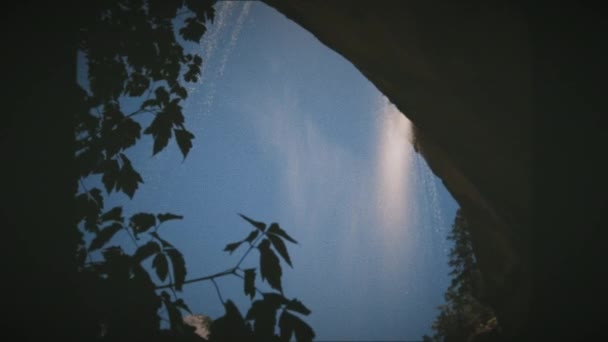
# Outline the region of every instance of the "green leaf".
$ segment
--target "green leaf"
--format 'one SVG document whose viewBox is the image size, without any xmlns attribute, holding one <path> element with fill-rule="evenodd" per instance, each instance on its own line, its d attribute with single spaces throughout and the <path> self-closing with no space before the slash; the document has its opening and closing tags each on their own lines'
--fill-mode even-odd
<svg viewBox="0 0 608 342">
<path fill-rule="evenodd" d="M 174 129 L 174 131 L 177 143 L 184 158 L 186 158 L 187 155 L 192 147 L 192 141 L 195 137 L 192 133 L 184 129 Z"/>
<path fill-rule="evenodd" d="M 110 148 L 107 149 L 108 153 L 112 155 L 116 153 L 120 150 L 124 150 L 136 144 L 141 135 L 141 128 L 140 124 L 133 120 L 128 118 L 121 121 L 108 137 L 108 145 L 112 146 L 112 153 L 109 152 Z"/>
<path fill-rule="evenodd" d="M 253 220 L 250 218 L 244 215 L 239 213 L 238 215 L 242 217 L 245 220 L 258 229 L 263 232 L 266 228 L 266 224 Z"/>
<path fill-rule="evenodd" d="M 92 232 L 98 232 L 98 221 L 99 215 L 103 207 L 103 198 L 99 189 L 95 188 L 88 192 L 82 193 L 76 197 L 76 213 L 77 222 L 84 220 L 85 222 L 84 226 L 87 231 Z"/>
<path fill-rule="evenodd" d="M 280 341 L 285 342 L 290 342 L 294 332 L 294 326 L 293 321 L 290 316 L 294 316 L 287 313 L 284 310 L 279 319 L 280 339 Z"/>
<path fill-rule="evenodd" d="M 155 117 L 151 124 L 146 129 L 143 134 L 152 135 L 154 140 L 153 149 L 153 155 L 155 155 L 167 146 L 168 142 L 172 135 L 172 127 L 173 123 L 170 116 L 165 112 L 159 112 Z"/>
<path fill-rule="evenodd" d="M 281 316 L 279 320 L 280 336 L 282 341 L 289 341 L 293 333 L 295 333 L 295 337 L 297 342 L 303 342 L 312 341 L 315 336 L 313 329 L 306 323 L 299 318 L 285 311 L 284 311 Z"/>
<path fill-rule="evenodd" d="M 180 100 L 180 98 L 175 98 L 171 100 L 171 101 L 165 108 L 165 112 L 169 115 L 170 119 L 175 126 L 182 126 L 185 120 L 182 112 L 182 108 L 179 104 Z"/>
<path fill-rule="evenodd" d="M 263 299 L 277 309 L 284 305 L 288 304 L 288 301 L 282 294 L 273 292 L 265 292 L 267 293 L 263 293 Z"/>
<path fill-rule="evenodd" d="M 217 319 L 212 323 L 210 331 L 210 341 L 245 341 L 249 340 L 250 332 L 241 314 L 238 309 L 231 300 L 227 300 L 224 305 L 226 311 L 225 315 Z"/>
<path fill-rule="evenodd" d="M 122 227 L 121 223 L 116 222 L 112 224 L 103 228 L 96 236 L 92 241 L 89 250 L 92 251 L 100 248 L 104 246 Z"/>
<path fill-rule="evenodd" d="M 206 28 L 203 22 L 199 21 L 196 17 L 190 17 L 185 20 L 185 25 L 179 30 L 179 34 L 181 35 L 184 40 L 198 43 L 203 35 L 206 31 Z"/>
<path fill-rule="evenodd" d="M 286 310 L 288 310 L 300 313 L 304 315 L 309 315 L 311 312 L 303 303 L 296 299 L 292 299 L 294 300 L 289 301 L 286 306 Z"/>
<path fill-rule="evenodd" d="M 288 253 L 287 250 L 286 246 L 282 240 L 282 239 L 275 235 L 269 234 L 268 233 L 268 237 L 275 249 L 278 251 L 282 258 L 286 261 L 289 266 L 293 267 Z"/>
<path fill-rule="evenodd" d="M 248 269 L 244 270 L 245 275 L 244 278 L 244 289 L 245 295 L 251 296 L 250 297 L 252 301 L 253 299 L 256 291 L 255 286 L 255 282 L 256 272 L 255 268 L 250 268 L 252 269 Z"/>
<path fill-rule="evenodd" d="M 163 214 L 158 214 L 157 217 L 158 219 L 161 223 L 170 220 L 179 220 L 183 219 L 183 216 L 170 213 L 167 213 Z"/>
<path fill-rule="evenodd" d="M 148 88 L 150 84 L 149 78 L 140 73 L 135 72 L 131 76 L 127 83 L 125 91 L 129 96 L 136 97 L 141 96 Z"/>
<path fill-rule="evenodd" d="M 92 170 L 96 170 L 96 169 L 102 161 L 103 158 L 101 145 L 97 144 L 93 144 L 90 146 L 85 147 L 83 151 L 77 154 L 75 162 L 78 168 L 78 172 L 80 176 L 85 177 L 91 174 Z"/>
<path fill-rule="evenodd" d="M 185 265 L 185 261 L 182 254 L 177 249 L 173 248 L 165 249 L 165 251 L 169 256 L 170 260 L 171 260 L 175 286 L 175 290 L 181 291 L 187 273 Z"/>
<path fill-rule="evenodd" d="M 184 80 L 187 82 L 196 82 L 201 72 L 200 64 L 193 63 L 188 66 L 188 70 L 184 76 Z M 199 60 L 200 60 L 200 56 L 197 56 Z M 196 58 L 195 56 L 195 60 L 196 62 Z"/>
<path fill-rule="evenodd" d="M 152 227 L 156 225 L 156 219 L 154 215 L 149 213 L 137 213 L 130 218 L 130 224 L 135 234 L 144 232 L 148 230 Z"/>
<path fill-rule="evenodd" d="M 175 304 L 170 299 L 169 295 L 163 291 L 162 295 L 165 306 L 168 314 L 171 327 L 171 330 L 175 331 L 179 333 L 183 333 L 184 329 L 184 324 L 181 312 L 179 310 Z"/>
<path fill-rule="evenodd" d="M 258 300 L 253 302 L 246 316 L 246 320 L 254 320 L 254 335 L 257 340 L 264 341 L 270 340 L 274 335 L 274 331 L 276 323 L 276 314 L 278 307 L 265 300 Z"/>
<path fill-rule="evenodd" d="M 122 216 L 122 207 L 118 206 L 117 206 L 108 211 L 102 215 L 101 216 L 101 221 L 103 222 L 111 220 L 114 221 L 118 221 L 123 222 L 124 218 Z"/>
<path fill-rule="evenodd" d="M 120 189 L 132 199 L 134 194 L 138 187 L 138 183 L 143 183 L 143 180 L 138 172 L 134 170 L 128 158 L 124 154 L 120 154 L 121 159 L 123 164 L 117 179 L 117 189 Z"/>
<path fill-rule="evenodd" d="M 89 59 L 88 67 L 89 71 L 89 82 L 92 93 L 102 101 L 109 101 L 118 99 L 123 90 L 124 81 L 127 76 L 127 72 L 125 64 L 121 61 L 112 59 L 106 59 L 102 61 L 93 59 Z"/>
<path fill-rule="evenodd" d="M 165 281 L 166 278 L 168 273 L 168 263 L 165 254 L 161 253 L 157 253 L 153 260 L 152 267 L 155 269 L 158 276 L 161 281 Z"/>
<path fill-rule="evenodd" d="M 103 173 L 102 177 L 102 181 L 106 189 L 107 193 L 111 193 L 117 184 L 117 180 L 119 176 L 119 165 L 117 160 L 111 159 L 113 160 L 106 160 L 102 163 L 99 170 Z"/>
<path fill-rule="evenodd" d="M 291 237 L 282 229 L 280 227 L 277 223 L 272 223 L 270 226 L 268 233 L 269 231 L 269 233 L 277 235 L 295 244 L 298 242 Z"/>
<path fill-rule="evenodd" d="M 248 235 L 244 241 L 246 241 L 250 243 L 250 244 L 256 239 L 259 234 L 260 231 L 258 230 L 254 230 Z"/>
<path fill-rule="evenodd" d="M 214 1 L 191 0 L 186 0 L 185 3 L 188 8 L 189 9 L 194 12 L 199 20 L 204 21 L 209 20 L 213 21 L 215 10 L 213 6 Z"/>
<path fill-rule="evenodd" d="M 152 241 L 150 241 L 144 245 L 139 247 L 136 251 L 133 257 L 134 260 L 138 263 L 139 263 L 153 255 L 160 252 L 160 246 L 156 243 Z"/>
<path fill-rule="evenodd" d="M 241 245 L 243 241 L 238 241 L 240 242 L 231 243 L 225 246 L 224 251 L 226 251 L 230 253 L 231 254 Z"/>
<path fill-rule="evenodd" d="M 181 98 L 182 99 L 186 99 L 188 95 L 188 93 L 185 87 L 178 85 L 180 84 L 176 84 L 171 88 L 171 92 L 175 94 Z"/>
<path fill-rule="evenodd" d="M 268 239 L 264 239 L 259 245 L 258 248 L 260 252 L 260 269 L 262 280 L 266 279 L 269 285 L 273 288 L 278 290 L 282 292 L 281 281 L 282 272 L 278 258 L 270 248 L 270 242 Z"/>
<path fill-rule="evenodd" d="M 162 106 L 166 106 L 169 102 L 170 97 L 169 94 L 163 86 L 159 86 L 155 91 L 156 98 L 158 101 Z"/>
</svg>

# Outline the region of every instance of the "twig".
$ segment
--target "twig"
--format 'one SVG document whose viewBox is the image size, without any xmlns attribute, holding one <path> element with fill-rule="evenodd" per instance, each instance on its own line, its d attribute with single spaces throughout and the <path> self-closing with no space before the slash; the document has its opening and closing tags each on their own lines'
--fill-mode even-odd
<svg viewBox="0 0 608 342">
<path fill-rule="evenodd" d="M 125 118 L 129 118 L 144 112 L 148 112 L 156 115 L 157 113 L 153 111 L 148 109 L 141 108 L 132 113 L 128 114 Z"/>
<path fill-rule="evenodd" d="M 219 298 L 222 304 L 225 305 L 225 303 L 222 297 L 221 292 L 214 278 L 211 279 L 211 280 L 213 284 L 214 285 Z"/>
<path fill-rule="evenodd" d="M 235 267 L 235 269 L 237 269 L 239 268 L 241 264 L 250 252 L 255 246 L 257 242 L 260 239 L 267 233 L 263 232 L 262 233 L 262 234 L 255 239 L 250 245 L 248 249 L 241 258 Z"/>
<path fill-rule="evenodd" d="M 137 248 L 139 248 L 139 246 L 134 235 L 129 231 L 128 227 L 124 226 L 124 224 L 123 223 L 123 228 L 127 233 L 136 247 Z"/>
<path fill-rule="evenodd" d="M 208 276 L 193 279 L 187 280 L 183 282 L 184 285 L 193 283 L 198 282 L 212 280 L 216 278 L 217 278 L 235 273 L 235 269 L 231 267 L 231 269 L 221 272 Z M 156 288 L 157 290 L 161 289 L 170 288 L 176 285 L 172 281 L 170 284 L 158 286 Z"/>
<path fill-rule="evenodd" d="M 174 286 L 169 287 L 175 299 L 177 300 L 177 295 L 174 289 Z M 175 284 L 173 276 L 171 272 L 169 272 L 170 283 Z"/>
</svg>

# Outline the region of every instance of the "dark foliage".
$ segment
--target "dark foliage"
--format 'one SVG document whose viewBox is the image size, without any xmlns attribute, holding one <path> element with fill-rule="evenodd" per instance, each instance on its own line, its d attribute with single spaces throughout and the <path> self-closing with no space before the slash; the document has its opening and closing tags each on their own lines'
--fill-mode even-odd
<svg viewBox="0 0 608 342">
<path fill-rule="evenodd" d="M 186 303 L 178 295 L 185 285 L 192 282 L 209 280 L 215 284 L 215 278 L 232 275 L 244 278 L 244 294 L 253 301 L 245 319 L 230 299 L 224 302 L 218 286 L 218 296 L 225 306 L 226 314 L 213 323 L 211 339 L 216 341 L 271 340 L 295 334 L 298 341 L 310 340 L 315 334 L 308 325 L 294 315 L 286 316 L 279 325 L 280 335 L 276 334 L 278 310 L 285 316 L 287 310 L 304 315 L 311 313 L 300 301 L 283 297 L 281 282 L 282 270 L 276 252 L 291 266 L 291 261 L 284 241 L 296 242 L 274 222 L 267 231 L 266 224 L 239 215 L 256 228 L 244 239 L 227 245 L 225 250 L 231 253 L 244 243 L 249 246 L 235 268 L 211 276 L 187 280 L 188 273 L 183 255 L 175 246 L 161 237 L 159 227 L 169 221 L 183 219 L 181 215 L 170 213 L 132 213 L 126 222 L 122 207 L 105 208 L 103 191 L 97 188 L 87 189 L 81 181 L 91 175 L 98 175 L 107 194 L 120 191 L 132 199 L 144 180 L 131 162 L 128 151 L 146 134 L 152 138 L 151 153 L 155 155 L 165 149 L 173 139 L 185 159 L 193 146 L 194 135 L 187 128 L 181 104 L 189 95 L 185 83 L 197 81 L 201 74 L 202 57 L 185 52 L 184 44 L 198 44 L 215 16 L 213 0 L 126 0 L 112 1 L 94 0 L 87 3 L 87 9 L 80 20 L 78 48 L 86 59 L 87 83 L 82 92 L 86 106 L 75 115 L 76 159 L 82 192 L 76 195 L 76 222 L 82 235 L 78 253 L 79 266 L 78 289 L 85 315 L 78 319 L 86 340 L 175 341 L 202 341 L 182 319 L 182 312 L 191 313 Z M 263 293 L 256 285 L 256 268 L 241 270 L 240 264 L 253 249 L 259 250 L 261 279 L 280 292 Z M 122 232 L 127 234 L 136 248 L 132 254 L 126 253 L 122 246 L 112 244 L 113 237 Z M 123 105 L 128 97 L 141 105 L 128 113 Z M 169 322 L 169 329 L 161 329 L 162 318 Z M 88 234 L 91 243 L 84 243 Z"/>
<path fill-rule="evenodd" d="M 483 284 L 477 263 L 474 254 L 471 237 L 466 219 L 459 208 L 456 215 L 452 230 L 448 238 L 455 243 L 450 253 L 449 265 L 452 269 L 451 273 L 452 281 L 445 295 L 446 304 L 439 307 L 440 312 L 432 327 L 435 333 L 432 337 L 424 336 L 424 341 L 468 341 L 476 335 L 487 330 L 498 330 L 495 316 L 490 307 L 482 303 L 480 299 L 483 291 Z"/>
</svg>

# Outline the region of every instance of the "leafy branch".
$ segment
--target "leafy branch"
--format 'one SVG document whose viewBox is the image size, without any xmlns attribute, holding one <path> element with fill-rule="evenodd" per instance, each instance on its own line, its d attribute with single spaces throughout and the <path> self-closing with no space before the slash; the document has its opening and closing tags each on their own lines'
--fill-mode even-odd
<svg viewBox="0 0 608 342">
<path fill-rule="evenodd" d="M 307 315 L 311 312 L 296 299 L 288 300 L 283 296 L 281 259 L 292 267 L 286 242 L 296 243 L 277 223 L 265 224 L 240 215 L 255 228 L 244 240 L 227 245 L 224 250 L 233 253 L 244 241 L 250 245 L 233 268 L 208 276 L 188 280 L 184 257 L 178 249 L 159 235 L 159 229 L 165 221 L 182 219 L 182 216 L 169 213 L 136 213 L 127 218 L 123 216 L 122 207 L 104 209 L 104 196 L 99 188 L 88 189 L 81 180 L 92 175 L 99 175 L 106 193 L 122 192 L 131 199 L 144 181 L 125 152 L 138 143 L 144 134 L 152 137 L 152 155 L 162 152 L 173 138 L 185 159 L 192 147 L 194 134 L 186 129 L 182 105 L 189 94 L 183 82 L 197 82 L 201 74 L 202 58 L 195 53 L 185 53 L 183 42 L 198 44 L 215 16 L 214 0 L 121 0 L 91 3 L 81 21 L 77 45 L 86 60 L 86 84 L 82 85 L 83 105 L 75 114 L 75 154 L 79 177 L 84 191 L 76 196 L 76 224 L 80 232 L 93 237 L 84 241 L 82 233 L 77 253 L 81 291 L 95 294 L 83 296 L 91 310 L 82 319 L 91 339 L 105 339 L 126 340 L 126 336 L 141 335 L 143 340 L 154 340 L 161 333 L 159 311 L 167 314 L 172 334 L 194 336 L 193 330 L 185 326 L 181 314 L 191 310 L 177 294 L 188 284 L 201 281 L 212 281 L 227 313 L 214 322 L 211 339 L 215 341 L 255 340 L 271 340 L 280 337 L 274 335 L 275 325 L 279 325 L 281 339 L 289 340 L 294 333 L 298 341 L 312 340 L 315 332 L 296 315 Z M 250 297 L 253 305 L 244 318 L 230 299 L 224 300 L 216 279 L 233 274 L 243 280 L 245 295 Z M 136 248 L 132 254 L 125 253 L 121 247 L 111 244 L 118 232 L 125 230 Z M 241 265 L 254 249 L 259 250 L 259 268 L 242 269 Z M 121 105 L 125 99 L 141 101 L 139 109 L 124 114 Z M 256 284 L 257 271 L 273 292 L 263 292 Z M 103 261 L 92 262 L 92 252 L 101 252 Z M 144 123 L 140 114 L 153 114 L 152 121 Z M 281 318 L 277 324 L 276 315 L 281 310 Z"/>
</svg>

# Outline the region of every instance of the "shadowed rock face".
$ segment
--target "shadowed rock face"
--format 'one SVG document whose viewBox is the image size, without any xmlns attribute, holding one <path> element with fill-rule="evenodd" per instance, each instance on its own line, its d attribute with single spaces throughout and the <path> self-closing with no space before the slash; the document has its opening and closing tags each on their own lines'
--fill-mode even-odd
<svg viewBox="0 0 608 342">
<path fill-rule="evenodd" d="M 532 283 L 530 254 L 531 202 L 531 161 L 532 89 L 530 37 L 524 13 L 516 6 L 479 4 L 466 6 L 459 2 L 409 1 L 381 2 L 350 2 L 347 6 L 338 1 L 264 0 L 270 5 L 315 35 L 319 40 L 351 62 L 415 124 L 417 147 L 429 164 L 461 206 L 470 222 L 477 257 L 487 287 L 486 299 L 495 309 L 506 332 L 517 335 L 523 330 L 528 317 Z"/>
</svg>

